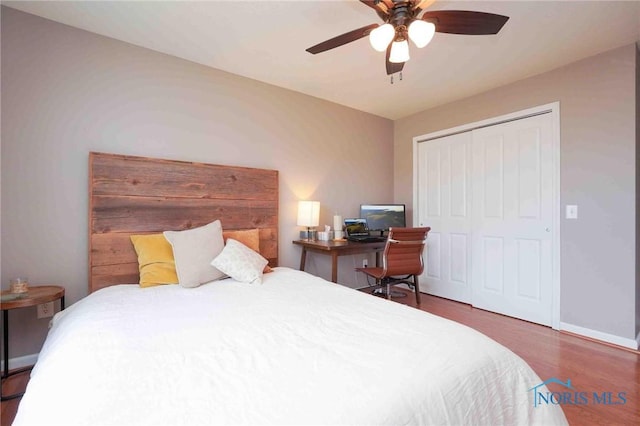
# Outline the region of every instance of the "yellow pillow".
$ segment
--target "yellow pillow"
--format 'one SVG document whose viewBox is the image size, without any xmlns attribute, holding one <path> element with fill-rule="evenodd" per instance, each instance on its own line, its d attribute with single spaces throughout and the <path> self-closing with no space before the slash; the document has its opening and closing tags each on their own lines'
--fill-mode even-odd
<svg viewBox="0 0 640 426">
<path fill-rule="evenodd" d="M 138 257 L 140 277 L 139 285 L 142 287 L 148 287 L 166 284 L 177 284 L 178 280 L 172 247 L 163 234 L 150 234 L 146 235 L 131 235 L 130 238 L 133 244 Z"/>
<path fill-rule="evenodd" d="M 248 230 L 235 230 L 223 231 L 223 236 L 225 243 L 228 238 L 234 239 L 235 240 L 250 248 L 260 254 L 260 244 L 259 229 L 250 229 Z M 267 273 L 273 271 L 267 264 L 264 269 L 263 273 Z"/>
</svg>

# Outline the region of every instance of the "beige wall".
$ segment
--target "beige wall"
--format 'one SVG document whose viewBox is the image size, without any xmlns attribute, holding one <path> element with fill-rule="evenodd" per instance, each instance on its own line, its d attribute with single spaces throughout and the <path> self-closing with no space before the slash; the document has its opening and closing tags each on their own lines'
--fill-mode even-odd
<svg viewBox="0 0 640 426">
<path fill-rule="evenodd" d="M 396 121 L 394 133 L 395 147 L 394 181 L 395 201 L 412 204 L 412 141 L 413 137 L 553 102 L 560 101 L 561 123 L 561 205 L 578 204 L 579 220 L 561 220 L 561 322 L 629 339 L 635 339 L 636 321 L 635 273 L 636 269 L 636 112 L 635 108 L 636 46 L 628 45 L 591 58 L 472 97 L 428 110 Z"/>
<path fill-rule="evenodd" d="M 2 7 L 1 203 L 1 284 L 6 289 L 9 277 L 27 274 L 33 283 L 63 283 L 71 303 L 87 294 L 87 152 L 98 151 L 278 169 L 280 173 L 280 259 L 283 266 L 298 267 L 299 251 L 288 242 L 297 236 L 295 213 L 297 199 L 316 199 L 322 201 L 322 223 L 332 224 L 331 214 L 356 215 L 359 203 L 397 201 L 412 205 L 412 137 L 555 101 L 561 102 L 561 204 L 579 204 L 580 220 L 561 222 L 562 296 L 561 321 L 631 339 L 640 328 L 640 277 L 636 267 L 636 185 L 639 140 L 636 105 L 631 95 L 638 90 L 637 49 L 628 46 L 482 94 L 392 122 L 374 116 L 72 28 Z M 47 320 L 35 320 L 35 308 L 11 313 L 11 358 L 38 352 L 46 331 Z M 341 257 L 339 279 L 350 286 L 363 285 L 352 271 L 360 258 Z M 329 262 L 325 257 L 310 256 L 309 271 L 329 278 Z M 345 159 L 356 156 L 365 160 L 355 169 Z"/>
<path fill-rule="evenodd" d="M 275 169 L 280 171 L 280 263 L 293 268 L 299 265 L 300 249 L 290 244 L 300 230 L 295 224 L 298 199 L 321 200 L 321 223 L 331 224 L 334 211 L 346 216 L 356 215 L 361 202 L 389 202 L 393 196 L 393 123 L 389 120 L 127 44 L 6 8 L 2 8 L 2 213 L 2 289 L 7 287 L 10 276 L 27 275 L 33 284 L 57 283 L 65 286 L 70 304 L 87 294 L 87 271 L 88 151 L 97 151 Z M 46 331 L 48 320 L 36 320 L 35 308 L 11 312 L 10 358 L 38 352 Z M 341 258 L 339 280 L 351 286 L 359 285 L 352 266 L 361 260 Z M 310 271 L 329 279 L 329 260 L 309 255 Z M 347 159 L 360 158 L 357 168 Z"/>
</svg>

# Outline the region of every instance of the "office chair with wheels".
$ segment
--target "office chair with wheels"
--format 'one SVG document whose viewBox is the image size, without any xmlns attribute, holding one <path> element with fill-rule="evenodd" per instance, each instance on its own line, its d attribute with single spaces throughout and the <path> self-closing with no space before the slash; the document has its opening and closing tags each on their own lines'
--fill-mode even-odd
<svg viewBox="0 0 640 426">
<path fill-rule="evenodd" d="M 357 271 L 362 272 L 375 279 L 377 283 L 372 287 L 385 289 L 386 298 L 391 299 L 391 285 L 406 284 L 415 291 L 417 305 L 421 303 L 418 277 L 423 271 L 424 267 L 423 258 L 423 252 L 430 227 L 422 227 L 420 228 L 390 228 L 384 250 L 382 254 L 382 267 L 376 267 L 356 268 Z"/>
</svg>

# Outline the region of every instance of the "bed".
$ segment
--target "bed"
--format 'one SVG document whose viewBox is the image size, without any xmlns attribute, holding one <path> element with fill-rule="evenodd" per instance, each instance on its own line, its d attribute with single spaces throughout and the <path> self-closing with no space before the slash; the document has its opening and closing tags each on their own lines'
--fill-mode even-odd
<svg viewBox="0 0 640 426">
<path fill-rule="evenodd" d="M 55 316 L 15 419 L 14 425 L 62 424 L 66 425 L 363 424 L 488 424 L 567 424 L 559 406 L 534 407 L 530 389 L 542 381 L 523 360 L 504 347 L 472 329 L 416 309 L 340 286 L 297 270 L 277 266 L 277 172 L 99 154 L 91 154 L 90 294 Z M 138 286 L 137 263 L 128 236 L 134 233 L 197 227 L 217 218 L 234 230 L 259 228 L 259 249 L 273 270 L 261 276 L 261 283 L 225 277 L 190 288 L 178 285 Z M 167 214 L 168 206 L 180 204 L 179 213 Z M 226 182 L 229 187 L 220 198 L 216 195 Z M 241 219 L 236 209 L 248 209 Z M 195 199 L 184 194 L 196 190 Z M 149 191 L 154 202 L 145 199 Z M 172 187 L 170 195 L 162 186 Z M 260 182 L 257 187 L 246 182 Z"/>
</svg>

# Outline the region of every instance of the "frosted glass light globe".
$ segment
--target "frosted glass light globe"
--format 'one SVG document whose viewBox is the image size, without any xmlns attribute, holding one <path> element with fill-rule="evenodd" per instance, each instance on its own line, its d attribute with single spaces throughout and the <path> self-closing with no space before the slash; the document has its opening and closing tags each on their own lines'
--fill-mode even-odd
<svg viewBox="0 0 640 426">
<path fill-rule="evenodd" d="M 391 42 L 395 36 L 395 29 L 392 25 L 387 23 L 380 26 L 371 31 L 369 35 L 369 40 L 371 45 L 375 50 L 380 52 L 385 51 L 388 46 Z"/>
<path fill-rule="evenodd" d="M 409 46 L 407 40 L 402 40 L 404 41 L 393 42 L 389 58 L 389 61 L 393 63 L 402 63 L 406 62 L 410 59 L 409 52 Z"/>
<path fill-rule="evenodd" d="M 432 39 L 435 33 L 435 26 L 433 23 L 420 20 L 415 20 L 409 25 L 408 29 L 408 33 L 409 37 L 415 45 L 419 48 L 425 47 Z"/>
</svg>

